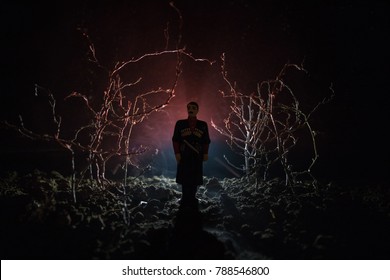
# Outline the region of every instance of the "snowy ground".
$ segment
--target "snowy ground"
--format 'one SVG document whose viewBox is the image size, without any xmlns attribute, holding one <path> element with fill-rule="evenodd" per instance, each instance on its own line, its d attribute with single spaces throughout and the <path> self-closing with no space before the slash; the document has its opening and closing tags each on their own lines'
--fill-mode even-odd
<svg viewBox="0 0 390 280">
<path fill-rule="evenodd" d="M 370 186 L 366 188 L 341 187 L 334 184 L 321 184 L 316 188 L 306 182 L 292 187 L 286 187 L 277 179 L 256 184 L 245 179 L 227 179 L 205 178 L 205 184 L 198 190 L 199 210 L 179 209 L 180 189 L 172 179 L 163 177 L 141 178 L 129 178 L 126 188 L 115 182 L 102 189 L 85 182 L 80 185 L 77 191 L 77 203 L 73 202 L 69 179 L 56 172 L 46 173 L 37 171 L 27 175 L 12 173 L 1 179 L 1 225 L 2 231 L 1 259 L 244 259 L 390 259 L 390 190 L 384 186 Z"/>
</svg>

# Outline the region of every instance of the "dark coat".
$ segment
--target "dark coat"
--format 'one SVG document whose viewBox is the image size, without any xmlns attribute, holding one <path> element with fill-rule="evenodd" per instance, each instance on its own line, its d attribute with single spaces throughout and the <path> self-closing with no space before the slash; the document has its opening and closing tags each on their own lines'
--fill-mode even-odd
<svg viewBox="0 0 390 280">
<path fill-rule="evenodd" d="M 208 153 L 207 149 L 210 141 L 207 123 L 197 119 L 195 127 L 191 132 L 188 119 L 187 119 L 177 121 L 172 139 L 172 141 L 180 146 L 180 151 L 181 159 L 177 166 L 176 183 L 184 185 L 203 185 L 203 155 Z"/>
</svg>

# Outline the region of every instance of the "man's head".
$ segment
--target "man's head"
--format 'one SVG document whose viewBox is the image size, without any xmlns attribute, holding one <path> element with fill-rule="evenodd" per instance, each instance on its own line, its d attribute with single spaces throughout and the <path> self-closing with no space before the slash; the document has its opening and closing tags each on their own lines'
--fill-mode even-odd
<svg viewBox="0 0 390 280">
<path fill-rule="evenodd" d="M 191 117 L 196 117 L 197 114 L 199 110 L 199 107 L 197 103 L 192 101 L 187 104 L 187 108 L 188 116 Z"/>
</svg>

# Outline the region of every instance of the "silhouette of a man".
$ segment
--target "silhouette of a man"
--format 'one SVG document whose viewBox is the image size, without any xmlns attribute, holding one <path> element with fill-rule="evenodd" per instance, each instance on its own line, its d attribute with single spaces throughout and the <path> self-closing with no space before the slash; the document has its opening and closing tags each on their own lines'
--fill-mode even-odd
<svg viewBox="0 0 390 280">
<path fill-rule="evenodd" d="M 188 119 L 177 120 L 172 139 L 177 165 L 176 182 L 182 186 L 182 192 L 181 207 L 197 207 L 198 203 L 196 197 L 197 187 L 203 184 L 203 161 L 208 161 L 208 152 L 210 141 L 207 123 L 196 118 L 199 110 L 199 105 L 195 102 L 191 102 L 187 104 Z"/>
</svg>

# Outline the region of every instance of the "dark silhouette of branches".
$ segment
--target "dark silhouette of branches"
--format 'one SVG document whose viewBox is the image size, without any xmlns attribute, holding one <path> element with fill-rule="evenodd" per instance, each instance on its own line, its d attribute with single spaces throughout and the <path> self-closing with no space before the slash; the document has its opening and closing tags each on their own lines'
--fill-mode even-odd
<svg viewBox="0 0 390 280">
<path fill-rule="evenodd" d="M 97 181 L 97 186 L 102 187 L 108 182 L 106 178 L 106 165 L 111 159 L 116 158 L 123 160 L 125 174 L 124 185 L 126 185 L 127 171 L 128 165 L 136 166 L 135 157 L 145 152 L 148 148 L 144 146 L 132 147 L 132 134 L 135 127 L 147 119 L 152 114 L 158 112 L 170 104 L 171 100 L 175 97 L 175 92 L 182 69 L 183 58 L 187 58 L 195 62 L 206 62 L 212 64 L 210 60 L 195 58 L 180 46 L 181 35 L 179 38 L 174 49 L 168 49 L 169 33 L 167 28 L 164 33 L 167 41 L 166 49 L 149 53 L 123 61 L 117 61 L 112 69 L 106 67 L 100 63 L 97 51 L 92 41 L 85 30 L 81 28 L 79 30 L 88 44 L 88 59 L 94 67 L 103 70 L 107 78 L 107 83 L 102 91 L 97 94 L 99 102 L 92 105 L 87 95 L 80 92 L 75 91 L 64 98 L 65 102 L 71 99 L 78 100 L 82 104 L 84 109 L 79 112 L 80 116 L 85 115 L 88 121 L 76 129 L 70 137 L 64 134 L 63 119 L 68 116 L 62 116 L 58 113 L 56 96 L 49 90 L 35 84 L 35 95 L 45 95 L 51 110 L 51 120 L 55 127 L 54 131 L 45 133 L 39 133 L 25 126 L 21 115 L 19 124 L 3 122 L 6 127 L 16 130 L 22 135 L 33 140 L 50 141 L 57 143 L 71 154 L 73 200 L 76 201 L 76 189 L 79 182 L 89 173 L 90 178 Z M 170 87 L 156 86 L 150 90 L 141 91 L 134 88 L 142 82 L 142 76 L 132 81 L 128 81 L 123 74 L 127 67 L 149 59 L 166 57 L 172 60 L 172 55 L 176 60 L 176 71 L 170 79 Z M 76 175 L 75 156 L 76 152 L 86 155 L 87 166 Z M 181 19 L 180 12 L 176 9 Z"/>
<path fill-rule="evenodd" d="M 212 126 L 221 134 L 227 137 L 227 144 L 244 159 L 244 166 L 238 166 L 233 164 L 225 157 L 228 163 L 233 167 L 243 172 L 247 175 L 256 174 L 256 178 L 261 177 L 265 180 L 269 177 L 269 169 L 277 163 L 282 166 L 285 176 L 286 184 L 294 184 L 298 175 L 307 174 L 311 175 L 311 170 L 318 158 L 318 154 L 316 142 L 316 133 L 309 122 L 312 114 L 320 105 L 329 101 L 328 97 L 318 103 L 308 114 L 301 110 L 299 101 L 292 90 L 285 82 L 285 77 L 290 70 L 306 72 L 303 66 L 295 64 L 285 64 L 275 79 L 263 81 L 257 85 L 257 90 L 250 94 L 244 94 L 238 91 L 236 85 L 229 79 L 225 65 L 225 56 L 222 54 L 222 75 L 229 88 L 229 92 L 221 91 L 222 96 L 230 101 L 230 111 L 224 121 L 224 126 L 219 126 L 212 120 Z M 293 164 L 289 158 L 289 154 L 298 141 L 298 132 L 304 129 L 308 130 L 310 137 L 310 145 L 306 148 L 311 151 L 311 160 L 308 166 L 302 170 L 295 170 Z"/>
</svg>

